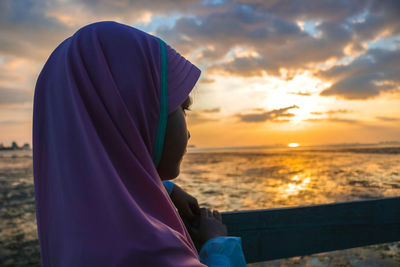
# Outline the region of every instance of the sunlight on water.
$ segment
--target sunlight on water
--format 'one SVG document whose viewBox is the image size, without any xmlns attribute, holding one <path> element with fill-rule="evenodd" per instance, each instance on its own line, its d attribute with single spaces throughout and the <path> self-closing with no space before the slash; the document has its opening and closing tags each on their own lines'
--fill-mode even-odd
<svg viewBox="0 0 400 267">
<path fill-rule="evenodd" d="M 304 178 L 304 179 L 299 177 L 303 176 L 305 175 L 295 175 L 291 180 L 291 182 L 277 188 L 277 190 L 282 196 L 282 198 L 286 198 L 295 195 L 299 194 L 300 192 L 306 190 L 308 185 L 309 185 L 311 178 L 309 177 Z"/>
<path fill-rule="evenodd" d="M 271 151 L 263 150 L 233 152 L 229 151 L 190 153 L 184 159 L 180 177 L 174 180 L 196 196 L 201 204 L 225 211 L 270 208 L 316 204 L 394 196 L 400 195 L 400 154 L 366 153 L 353 153 L 338 151 L 306 151 L 298 150 L 294 151 L 288 150 Z"/>
</svg>

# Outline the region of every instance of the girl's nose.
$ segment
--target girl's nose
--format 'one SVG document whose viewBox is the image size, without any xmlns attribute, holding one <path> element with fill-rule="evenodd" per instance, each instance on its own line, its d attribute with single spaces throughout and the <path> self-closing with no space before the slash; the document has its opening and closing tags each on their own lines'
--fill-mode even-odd
<svg viewBox="0 0 400 267">
<path fill-rule="evenodd" d="M 189 140 L 191 136 L 189 130 L 188 133 L 188 138 Z"/>
</svg>

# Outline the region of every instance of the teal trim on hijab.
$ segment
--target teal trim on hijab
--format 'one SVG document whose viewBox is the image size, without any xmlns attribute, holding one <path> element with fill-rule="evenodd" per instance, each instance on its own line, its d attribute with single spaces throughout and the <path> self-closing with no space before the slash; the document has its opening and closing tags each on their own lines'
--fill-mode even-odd
<svg viewBox="0 0 400 267">
<path fill-rule="evenodd" d="M 161 59 L 160 88 L 160 116 L 157 129 L 156 137 L 156 141 L 154 149 L 153 157 L 153 161 L 156 167 L 157 167 L 160 161 L 163 149 L 168 113 L 168 105 L 167 82 L 167 58 L 166 47 L 165 42 L 158 38 L 157 38 L 160 44 Z"/>
</svg>

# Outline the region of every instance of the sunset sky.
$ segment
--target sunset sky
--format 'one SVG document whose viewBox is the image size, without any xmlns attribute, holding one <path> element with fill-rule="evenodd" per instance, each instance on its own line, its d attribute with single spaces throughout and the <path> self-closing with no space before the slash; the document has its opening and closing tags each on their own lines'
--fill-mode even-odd
<svg viewBox="0 0 400 267">
<path fill-rule="evenodd" d="M 400 141 L 400 1 L 337 1 L 287 1 L 272 0 L 225 1 L 163 0 L 150 1 L 144 0 L 86 0 L 80 1 L 68 0 L 0 0 L 0 142 L 8 146 L 13 139 L 20 144 L 26 142 L 31 143 L 32 105 L 34 86 L 38 75 L 47 58 L 56 46 L 84 25 L 97 21 L 112 20 L 133 26 L 161 38 L 202 70 L 202 75 L 192 94 L 194 103 L 188 117 L 188 123 L 191 134 L 190 143 L 199 147 L 216 146 L 244 146 L 298 143 L 302 145 L 312 145 L 342 143 L 372 143 L 384 141 Z"/>
</svg>

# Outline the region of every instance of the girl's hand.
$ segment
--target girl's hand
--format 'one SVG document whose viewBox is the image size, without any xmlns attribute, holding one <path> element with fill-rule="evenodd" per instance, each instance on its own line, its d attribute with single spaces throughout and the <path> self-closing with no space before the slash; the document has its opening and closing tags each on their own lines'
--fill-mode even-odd
<svg viewBox="0 0 400 267">
<path fill-rule="evenodd" d="M 200 209 L 198 204 L 197 199 L 187 193 L 181 188 L 175 184 L 170 195 L 171 199 L 178 211 L 182 219 L 189 222 L 193 222 L 196 217 L 196 215 L 200 215 Z"/>
<path fill-rule="evenodd" d="M 221 214 L 216 210 L 212 211 L 209 209 L 201 208 L 201 215 L 197 217 L 195 222 L 188 227 L 187 225 L 191 237 L 197 248 L 199 251 L 205 242 L 206 242 L 210 239 L 221 236 L 227 236 L 227 229 L 226 225 L 222 223 Z"/>
</svg>

